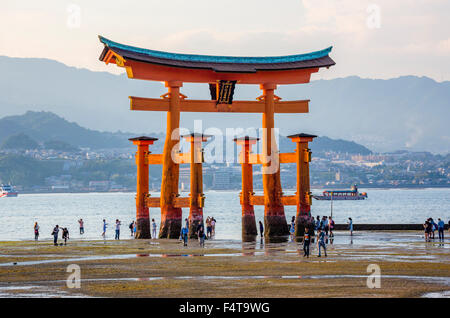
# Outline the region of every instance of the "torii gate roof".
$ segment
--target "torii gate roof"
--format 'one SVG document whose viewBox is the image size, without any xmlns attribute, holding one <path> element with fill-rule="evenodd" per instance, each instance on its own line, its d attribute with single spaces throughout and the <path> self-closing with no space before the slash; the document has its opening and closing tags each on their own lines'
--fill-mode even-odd
<svg viewBox="0 0 450 318">
<path fill-rule="evenodd" d="M 147 49 L 121 44 L 99 36 L 100 41 L 105 46 L 99 59 L 106 63 L 113 63 L 126 68 L 129 77 L 134 78 L 161 81 L 176 80 L 184 82 L 199 82 L 210 83 L 219 80 L 236 80 L 240 83 L 247 84 L 260 84 L 265 83 L 284 84 L 307 83 L 312 72 L 317 72 L 319 68 L 332 66 L 336 63 L 329 57 L 332 47 L 309 53 L 283 56 L 257 57 L 217 56 L 172 53 Z"/>
</svg>

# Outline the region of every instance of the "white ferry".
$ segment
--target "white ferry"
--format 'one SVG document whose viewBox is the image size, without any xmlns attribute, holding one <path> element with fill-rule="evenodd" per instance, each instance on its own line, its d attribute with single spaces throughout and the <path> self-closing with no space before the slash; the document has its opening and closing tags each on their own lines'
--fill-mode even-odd
<svg viewBox="0 0 450 318">
<path fill-rule="evenodd" d="M 359 193 L 356 185 L 355 185 L 351 187 L 351 190 L 329 190 L 323 191 L 322 195 L 313 195 L 314 198 L 318 200 L 363 200 L 367 198 L 368 197 L 366 192 Z"/>
<path fill-rule="evenodd" d="M 0 185 L 0 197 L 17 197 L 18 195 L 18 193 L 13 186 L 9 185 Z"/>
</svg>

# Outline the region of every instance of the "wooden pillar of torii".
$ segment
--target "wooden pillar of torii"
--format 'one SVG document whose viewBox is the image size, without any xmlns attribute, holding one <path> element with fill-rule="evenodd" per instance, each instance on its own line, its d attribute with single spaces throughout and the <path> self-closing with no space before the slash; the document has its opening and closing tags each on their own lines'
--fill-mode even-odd
<svg viewBox="0 0 450 318">
<path fill-rule="evenodd" d="M 250 192 L 244 195 L 247 203 L 246 211 L 250 211 L 249 205 L 265 205 L 265 235 L 270 237 L 287 234 L 288 230 L 284 212 L 284 205 L 298 205 L 299 199 L 295 196 L 283 196 L 280 179 L 279 163 L 290 162 L 297 162 L 294 154 L 279 154 L 274 135 L 275 122 L 273 117 L 277 113 L 308 113 L 310 100 L 282 101 L 273 93 L 278 85 L 308 83 L 312 73 L 318 72 L 320 68 L 333 66 L 335 62 L 329 57 L 331 47 L 323 50 L 304 54 L 270 57 L 238 57 L 179 54 L 145 49 L 117 43 L 100 36 L 100 41 L 105 46 L 99 59 L 106 64 L 113 64 L 125 68 L 128 78 L 165 82 L 169 92 L 160 98 L 130 97 L 130 109 L 138 111 L 160 111 L 167 112 L 166 134 L 163 154 L 149 154 L 147 149 L 136 141 L 138 146 L 137 161 L 138 166 L 137 215 L 143 227 L 147 228 L 148 208 L 155 207 L 161 208 L 161 217 L 160 238 L 178 238 L 180 233 L 182 212 L 181 208 L 190 207 L 192 211 L 199 207 L 196 198 L 180 197 L 178 192 L 179 164 L 184 163 L 194 164 L 189 154 L 180 154 L 178 148 L 179 140 L 180 112 L 217 112 L 240 113 L 262 113 L 263 143 L 262 154 L 248 154 L 249 161 L 263 165 L 263 180 L 264 196 L 255 196 Z M 161 191 L 160 197 L 151 197 L 148 193 L 148 183 L 142 182 L 150 164 L 163 164 Z M 184 82 L 197 83 L 206 83 L 210 85 L 211 100 L 189 100 L 179 92 Z M 235 84 L 247 84 L 260 85 L 263 95 L 255 101 L 233 101 L 233 95 Z M 146 230 L 142 230 L 142 238 L 146 237 Z M 200 194 L 199 189 L 193 189 Z"/>
<path fill-rule="evenodd" d="M 252 146 L 260 139 L 247 136 L 240 138 L 235 138 L 234 140 L 240 147 L 241 145 L 240 161 L 242 165 L 242 189 L 240 195 L 240 202 L 242 209 L 242 237 L 250 236 L 254 236 L 258 234 L 254 212 L 254 207 L 251 203 L 250 198 L 254 195 L 253 188 L 253 166 L 250 160 L 250 154 L 252 150 Z"/>
<path fill-rule="evenodd" d="M 203 183 L 202 164 L 204 160 L 202 148 L 202 142 L 206 142 L 210 136 L 196 133 L 186 135 L 182 137 L 190 143 L 190 202 L 189 225 L 189 238 L 197 238 L 197 231 L 198 225 L 203 223 L 203 209 L 205 197 L 203 193 Z"/>
<path fill-rule="evenodd" d="M 260 86 L 263 92 L 262 100 L 264 100 L 265 106 L 262 118 L 262 126 L 263 130 L 262 139 L 262 154 L 265 159 L 262 166 L 264 197 L 264 228 L 265 236 L 280 236 L 285 235 L 289 232 L 284 212 L 284 207 L 282 203 L 282 191 L 280 177 L 280 165 L 277 145 L 275 137 L 274 110 L 275 96 L 274 91 L 276 88 L 276 84 L 265 84 Z"/>
<path fill-rule="evenodd" d="M 313 139 L 318 136 L 302 133 L 294 135 L 288 136 L 292 141 L 296 143 L 296 148 L 295 152 L 297 173 L 297 190 L 296 194 L 297 198 L 297 214 L 295 226 L 295 236 L 303 236 L 305 227 L 311 227 L 312 223 L 311 216 L 311 210 L 312 198 L 310 189 L 309 163 L 311 160 L 311 151 L 308 144 L 313 141 Z M 310 229 L 310 233 L 312 233 L 312 229 Z"/>
<path fill-rule="evenodd" d="M 179 81 L 167 81 L 165 84 L 168 89 L 168 99 L 169 99 L 167 115 L 166 135 L 163 153 L 163 158 L 162 177 L 160 203 L 161 213 L 161 221 L 159 237 L 168 238 L 178 238 L 181 231 L 182 217 L 182 209 L 175 206 L 175 199 L 179 196 L 178 192 L 179 172 L 179 166 L 172 158 L 173 154 L 178 154 L 179 150 L 179 142 L 180 138 L 179 134 L 180 114 L 180 88 L 183 84 Z"/>
<path fill-rule="evenodd" d="M 135 157 L 137 169 L 137 181 L 136 204 L 136 221 L 137 225 L 135 238 L 141 239 L 140 238 L 144 239 L 151 238 L 150 229 L 149 208 L 146 203 L 149 190 L 149 167 L 147 158 L 150 153 L 149 150 L 149 146 L 159 139 L 145 136 L 133 138 L 128 139 L 134 143 L 137 147 L 137 151 Z"/>
</svg>

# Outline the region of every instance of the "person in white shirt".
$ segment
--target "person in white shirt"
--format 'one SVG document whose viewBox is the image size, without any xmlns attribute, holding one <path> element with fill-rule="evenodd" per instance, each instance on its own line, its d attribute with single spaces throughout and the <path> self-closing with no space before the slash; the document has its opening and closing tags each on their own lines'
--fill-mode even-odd
<svg viewBox="0 0 450 318">
<path fill-rule="evenodd" d="M 115 235 L 115 239 L 119 240 L 120 236 L 120 227 L 121 223 L 117 218 L 116 220 L 116 224 Z"/>
<path fill-rule="evenodd" d="M 157 226 L 154 219 L 152 219 L 152 238 L 156 239 L 157 238 L 156 233 Z"/>
</svg>

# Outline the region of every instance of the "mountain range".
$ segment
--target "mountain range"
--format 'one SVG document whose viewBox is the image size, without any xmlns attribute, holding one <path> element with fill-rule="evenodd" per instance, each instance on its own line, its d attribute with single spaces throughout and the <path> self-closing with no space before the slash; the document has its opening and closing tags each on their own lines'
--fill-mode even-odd
<svg viewBox="0 0 450 318">
<path fill-rule="evenodd" d="M 448 124 L 450 117 L 450 82 L 437 82 L 427 77 L 405 76 L 386 80 L 378 79 L 364 79 L 355 76 L 328 80 L 314 80 L 314 75 L 310 84 L 280 86 L 276 93 L 285 100 L 310 99 L 310 114 L 276 114 L 276 124 L 284 135 L 302 132 L 354 141 L 378 152 L 391 151 L 400 149 L 444 153 L 450 152 L 450 131 Z M 107 135 L 113 139 L 125 131 L 135 134 L 142 132 L 162 133 L 165 128 L 165 114 L 160 112 L 133 112 L 129 110 L 128 96 L 157 97 L 167 92 L 162 83 L 128 79 L 125 74 L 117 75 L 105 72 L 97 72 L 67 66 L 54 60 L 29 58 L 15 58 L 0 56 L 0 107 L 2 116 L 21 115 L 27 111 L 50 112 L 91 130 L 90 142 L 98 147 Z M 202 119 L 203 128 L 214 127 L 222 129 L 229 127 L 261 127 L 261 114 L 238 114 L 182 113 L 180 126 L 192 128 L 195 119 Z M 210 99 L 207 84 L 185 84 L 180 91 L 190 98 Z M 262 93 L 256 85 L 237 85 L 234 98 L 253 100 Z M 106 132 L 97 142 L 94 132 Z M 80 140 L 88 137 L 79 135 Z M 5 127 L 0 126 L 3 132 Z"/>
<path fill-rule="evenodd" d="M 89 148 L 94 149 L 125 148 L 134 147 L 128 138 L 137 136 L 133 133 L 119 132 L 113 133 L 96 131 L 82 127 L 76 123 L 69 121 L 50 112 L 37 112 L 29 111 L 22 115 L 16 115 L 0 118 L 0 148 L 9 149 L 27 149 L 27 147 L 37 148 L 39 143 L 45 148 L 52 148 L 64 146 L 66 148 Z M 371 150 L 354 142 L 342 140 L 335 140 L 324 136 L 316 138 L 311 145 L 311 149 L 316 152 L 334 151 L 335 152 L 344 152 L 358 154 L 370 154 Z M 159 139 L 151 149 L 152 152 L 162 152 L 164 141 L 164 134 L 160 133 L 146 132 L 138 135 L 149 135 Z M 279 142 L 281 151 L 286 152 L 294 150 L 295 146 L 289 139 L 284 136 L 280 136 Z M 227 140 L 224 139 L 223 149 L 226 149 L 226 144 Z"/>
</svg>

